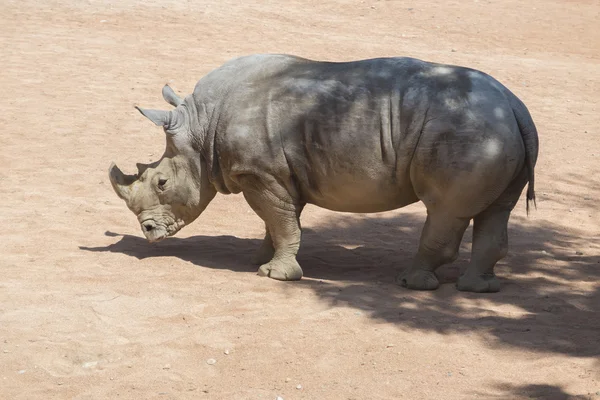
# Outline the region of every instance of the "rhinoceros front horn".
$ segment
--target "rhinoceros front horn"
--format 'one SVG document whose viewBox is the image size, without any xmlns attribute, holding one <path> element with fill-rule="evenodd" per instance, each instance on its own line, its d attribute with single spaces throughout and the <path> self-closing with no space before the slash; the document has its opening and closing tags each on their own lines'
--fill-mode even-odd
<svg viewBox="0 0 600 400">
<path fill-rule="evenodd" d="M 129 197 L 130 193 L 130 187 L 133 182 L 137 179 L 137 175 L 126 175 L 118 168 L 114 162 L 109 166 L 109 177 L 113 188 L 117 195 L 122 199 L 127 201 Z"/>
<path fill-rule="evenodd" d="M 135 108 L 143 115 L 149 119 L 153 122 L 158 126 L 162 126 L 168 129 L 170 125 L 171 126 L 173 118 L 173 113 L 170 111 L 159 110 L 149 109 L 143 109 L 136 106 Z"/>
</svg>

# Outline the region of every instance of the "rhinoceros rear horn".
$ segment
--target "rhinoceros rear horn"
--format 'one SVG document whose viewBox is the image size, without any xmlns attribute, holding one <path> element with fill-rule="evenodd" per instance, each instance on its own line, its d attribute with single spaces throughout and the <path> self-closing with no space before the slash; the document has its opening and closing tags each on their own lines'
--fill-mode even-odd
<svg viewBox="0 0 600 400">
<path fill-rule="evenodd" d="M 170 111 L 159 110 L 149 109 L 143 109 L 136 106 L 136 109 L 143 115 L 149 119 L 153 122 L 158 126 L 168 127 L 171 125 L 172 117 L 172 112 Z"/>
<path fill-rule="evenodd" d="M 130 187 L 133 182 L 137 179 L 137 175 L 126 175 L 120 170 L 113 161 L 109 168 L 109 176 L 112 186 L 116 193 L 121 199 L 126 200 L 128 199 L 130 192 Z"/>
<path fill-rule="evenodd" d="M 176 107 L 183 103 L 183 101 L 173 90 L 167 83 L 163 88 L 162 90 L 162 94 L 165 101 L 166 101 L 173 106 Z"/>
</svg>

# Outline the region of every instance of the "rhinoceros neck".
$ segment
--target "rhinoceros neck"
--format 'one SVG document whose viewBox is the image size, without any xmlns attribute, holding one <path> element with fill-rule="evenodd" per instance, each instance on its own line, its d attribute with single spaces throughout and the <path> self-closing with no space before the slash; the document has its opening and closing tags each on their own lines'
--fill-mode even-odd
<svg viewBox="0 0 600 400">
<path fill-rule="evenodd" d="M 202 161 L 202 167 L 206 169 L 206 175 L 209 181 L 219 193 L 226 194 L 231 193 L 224 182 L 215 145 L 217 134 L 217 129 L 219 118 L 219 104 L 215 101 L 207 101 L 207 99 L 197 96 L 196 93 L 190 97 L 193 106 L 188 108 L 194 110 L 190 127 L 194 149 Z"/>
</svg>

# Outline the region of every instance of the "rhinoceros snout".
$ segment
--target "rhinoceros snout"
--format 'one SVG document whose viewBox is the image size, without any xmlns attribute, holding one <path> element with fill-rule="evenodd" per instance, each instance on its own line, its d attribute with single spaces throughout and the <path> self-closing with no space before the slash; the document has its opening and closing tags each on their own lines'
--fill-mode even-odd
<svg viewBox="0 0 600 400">
<path fill-rule="evenodd" d="M 156 226 L 155 222 L 147 221 L 142 224 L 142 226 L 144 231 L 147 232 L 151 232 Z"/>
<path fill-rule="evenodd" d="M 141 222 L 140 226 L 145 237 L 152 243 L 160 241 L 164 239 L 169 236 L 167 227 L 151 219 L 148 219 Z"/>
</svg>

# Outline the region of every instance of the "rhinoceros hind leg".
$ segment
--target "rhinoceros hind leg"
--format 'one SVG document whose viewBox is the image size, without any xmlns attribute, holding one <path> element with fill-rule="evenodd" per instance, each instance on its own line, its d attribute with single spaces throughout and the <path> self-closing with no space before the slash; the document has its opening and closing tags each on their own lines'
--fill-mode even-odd
<svg viewBox="0 0 600 400">
<path fill-rule="evenodd" d="M 507 225 L 510 214 L 510 208 L 500 208 L 492 206 L 474 218 L 473 241 L 472 254 L 470 263 L 465 271 L 459 278 L 456 285 L 457 289 L 462 291 L 479 292 L 498 292 L 500 289 L 500 283 L 494 274 L 494 267 L 498 261 L 506 256 L 508 248 Z"/>
<path fill-rule="evenodd" d="M 418 251 L 412 262 L 411 266 L 406 270 L 400 273 L 396 279 L 397 283 L 409 289 L 426 290 L 434 290 L 439 286 L 439 282 L 433 271 L 442 265 L 453 262 L 458 257 L 458 250 L 464 233 L 469 224 L 470 219 L 466 218 L 458 218 L 450 216 L 442 212 L 429 212 L 422 232 Z"/>
<path fill-rule="evenodd" d="M 267 230 L 264 239 L 261 245 L 254 255 L 251 261 L 253 265 L 260 265 L 265 264 L 272 260 L 275 252 L 274 246 L 268 229 Z"/>
</svg>

